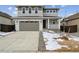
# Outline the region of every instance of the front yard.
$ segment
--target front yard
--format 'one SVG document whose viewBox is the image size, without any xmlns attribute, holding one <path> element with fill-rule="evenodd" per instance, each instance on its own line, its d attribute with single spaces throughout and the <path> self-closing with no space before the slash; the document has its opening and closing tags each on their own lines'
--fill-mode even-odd
<svg viewBox="0 0 79 59">
<path fill-rule="evenodd" d="M 43 31 L 43 36 L 46 48 L 47 51 L 59 51 L 57 52 L 61 51 L 65 52 L 66 51 L 70 51 L 74 52 L 75 51 L 79 51 L 79 37 L 77 36 L 69 35 L 67 36 L 68 40 L 67 40 L 63 38 L 62 38 L 65 34 L 64 32 L 62 36 L 61 34 L 63 33 L 56 33 L 53 31 L 45 31 L 44 33 Z"/>
<path fill-rule="evenodd" d="M 59 33 L 52 31 L 43 31 L 41 34 L 44 34 L 43 35 L 43 40 L 42 37 L 41 38 L 42 35 L 41 36 L 40 37 L 41 39 L 39 41 L 39 32 L 31 31 L 23 31 L 25 32 L 21 31 L 23 32 L 8 32 L 10 33 L 6 32 L 8 33 L 2 32 L 0 32 L 0 52 L 30 52 L 37 51 L 38 53 L 38 47 L 39 45 L 39 50 L 42 50 L 42 52 L 45 51 L 49 52 L 49 51 L 53 52 L 51 51 L 55 52 L 53 51 L 58 52 L 63 52 L 67 51 L 68 52 L 72 51 L 73 52 L 77 52 L 75 51 L 79 52 L 79 36 L 71 35 L 72 34 L 67 35 L 67 39 L 66 37 L 63 37 L 67 34 L 63 33 Z M 44 44 L 45 42 L 45 46 Z"/>
</svg>

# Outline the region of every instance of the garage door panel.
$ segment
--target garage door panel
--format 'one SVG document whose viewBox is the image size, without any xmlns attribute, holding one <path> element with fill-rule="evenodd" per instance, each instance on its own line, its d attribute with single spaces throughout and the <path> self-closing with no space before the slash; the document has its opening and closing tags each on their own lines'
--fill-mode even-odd
<svg viewBox="0 0 79 59">
<path fill-rule="evenodd" d="M 26 21 L 28 22 L 20 22 L 20 31 L 38 31 L 39 29 L 39 22 L 30 21 L 32 22 Z"/>
</svg>

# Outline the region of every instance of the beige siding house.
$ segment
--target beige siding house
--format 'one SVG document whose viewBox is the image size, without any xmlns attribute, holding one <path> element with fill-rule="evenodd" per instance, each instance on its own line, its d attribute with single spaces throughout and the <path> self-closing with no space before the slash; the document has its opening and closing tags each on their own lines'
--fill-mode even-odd
<svg viewBox="0 0 79 59">
<path fill-rule="evenodd" d="M 70 26 L 77 25 L 77 32 L 79 32 L 79 13 L 75 13 L 77 14 L 74 14 L 65 18 L 64 20 L 66 20 L 60 24 L 64 25 L 62 24 L 64 23 L 65 26 Z M 73 29 L 75 29 L 74 27 Z"/>
<path fill-rule="evenodd" d="M 45 6 L 16 6 L 17 10 L 17 16 L 15 17 L 13 17 L 15 22 L 15 27 L 16 31 L 30 31 L 28 30 L 33 31 L 42 31 L 44 29 L 54 29 L 55 31 L 55 29 L 59 30 L 60 28 L 60 24 L 59 26 L 60 22 L 60 17 L 58 15 L 59 8 L 45 8 Z"/>
<path fill-rule="evenodd" d="M 7 32 L 9 28 L 9 24 L 10 26 L 11 28 L 11 25 L 14 25 L 14 21 L 13 21 L 11 16 L 6 13 L 2 12 L 0 12 L 0 31 L 4 31 L 4 28 Z"/>
</svg>

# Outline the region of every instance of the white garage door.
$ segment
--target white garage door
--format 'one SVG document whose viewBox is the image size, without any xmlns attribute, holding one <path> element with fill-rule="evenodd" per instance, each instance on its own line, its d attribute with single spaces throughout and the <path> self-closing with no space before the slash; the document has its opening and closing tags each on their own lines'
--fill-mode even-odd
<svg viewBox="0 0 79 59">
<path fill-rule="evenodd" d="M 20 21 L 20 28 L 19 26 L 20 30 L 21 31 L 39 31 L 39 21 Z"/>
</svg>

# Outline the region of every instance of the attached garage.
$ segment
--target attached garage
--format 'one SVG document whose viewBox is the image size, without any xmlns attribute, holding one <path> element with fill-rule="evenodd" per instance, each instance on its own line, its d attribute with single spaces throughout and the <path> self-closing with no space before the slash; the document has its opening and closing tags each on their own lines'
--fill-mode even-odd
<svg viewBox="0 0 79 59">
<path fill-rule="evenodd" d="M 20 21 L 19 24 L 19 30 L 22 31 L 39 31 L 39 21 Z"/>
</svg>

